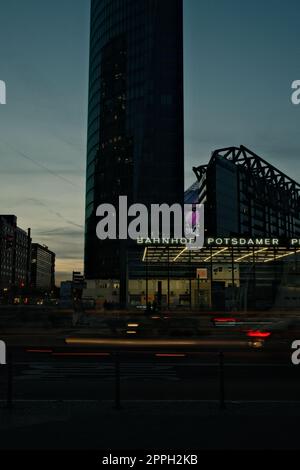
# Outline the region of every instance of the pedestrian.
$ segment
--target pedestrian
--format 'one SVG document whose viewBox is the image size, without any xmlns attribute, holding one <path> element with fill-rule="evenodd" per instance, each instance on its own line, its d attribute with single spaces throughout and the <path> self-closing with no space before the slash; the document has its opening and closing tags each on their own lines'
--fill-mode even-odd
<svg viewBox="0 0 300 470">
<path fill-rule="evenodd" d="M 73 307 L 73 316 L 72 321 L 73 327 L 77 326 L 78 325 L 83 314 L 83 308 L 82 301 L 80 298 L 76 297 L 74 298 Z"/>
</svg>

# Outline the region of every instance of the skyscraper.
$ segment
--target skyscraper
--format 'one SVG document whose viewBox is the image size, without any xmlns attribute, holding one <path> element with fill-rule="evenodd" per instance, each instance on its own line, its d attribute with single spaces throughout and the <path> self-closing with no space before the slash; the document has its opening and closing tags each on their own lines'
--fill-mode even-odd
<svg viewBox="0 0 300 470">
<path fill-rule="evenodd" d="M 120 242 L 99 241 L 96 236 L 96 208 L 103 203 L 117 204 L 119 195 L 128 195 L 128 203 L 182 203 L 184 191 L 183 96 L 183 10 L 182 0 L 92 0 L 91 10 L 90 65 L 87 163 L 85 257 L 85 274 L 88 279 L 120 279 Z"/>
</svg>

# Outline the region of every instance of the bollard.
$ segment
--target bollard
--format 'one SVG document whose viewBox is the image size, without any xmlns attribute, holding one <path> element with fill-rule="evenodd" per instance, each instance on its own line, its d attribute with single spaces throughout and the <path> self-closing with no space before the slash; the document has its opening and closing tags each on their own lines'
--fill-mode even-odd
<svg viewBox="0 0 300 470">
<path fill-rule="evenodd" d="M 119 353 L 116 353 L 115 356 L 115 409 L 117 410 L 121 410 L 121 384 L 120 365 L 120 360 Z"/>
<path fill-rule="evenodd" d="M 220 410 L 225 410 L 226 406 L 225 401 L 225 386 L 224 367 L 224 353 L 222 352 L 220 352 L 219 357 L 219 364 L 220 384 Z"/>
<path fill-rule="evenodd" d="M 12 354 L 9 350 L 7 356 L 7 408 L 8 410 L 12 410 L 13 406 L 13 365 Z"/>
</svg>

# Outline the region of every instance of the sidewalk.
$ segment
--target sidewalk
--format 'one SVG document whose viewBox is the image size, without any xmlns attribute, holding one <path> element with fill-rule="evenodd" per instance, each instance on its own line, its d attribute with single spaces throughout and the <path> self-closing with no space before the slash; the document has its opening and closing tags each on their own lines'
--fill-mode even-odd
<svg viewBox="0 0 300 470">
<path fill-rule="evenodd" d="M 121 411 L 114 410 L 114 402 L 18 402 L 12 412 L 4 409 L 4 404 L 0 403 L 0 449 L 156 449 L 272 449 L 296 449 L 300 447 L 298 433 L 300 418 L 300 402 L 261 402 L 229 403 L 225 411 L 220 410 L 217 402 L 146 401 L 125 402 Z"/>
</svg>

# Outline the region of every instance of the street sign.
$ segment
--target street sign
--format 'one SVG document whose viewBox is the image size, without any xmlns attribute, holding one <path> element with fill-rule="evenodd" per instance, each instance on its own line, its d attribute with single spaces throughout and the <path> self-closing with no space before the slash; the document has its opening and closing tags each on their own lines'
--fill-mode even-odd
<svg viewBox="0 0 300 470">
<path fill-rule="evenodd" d="M 197 279 L 203 280 L 207 280 L 208 278 L 208 269 L 206 268 L 201 268 L 197 269 Z"/>
</svg>

